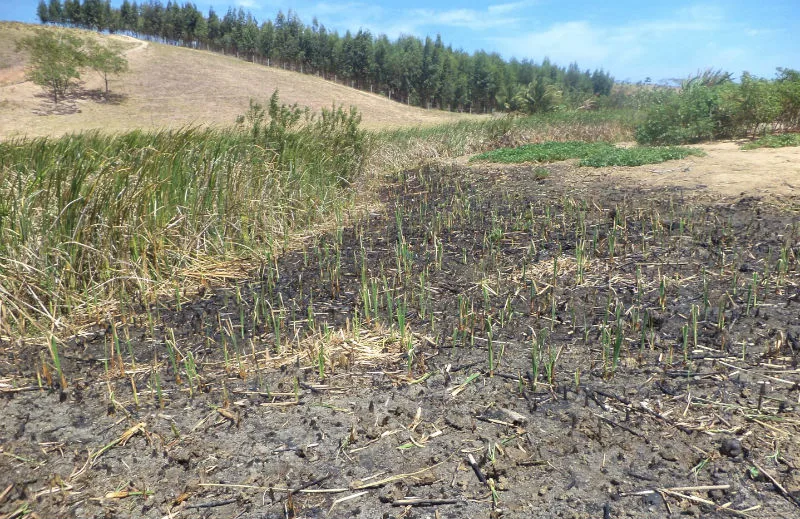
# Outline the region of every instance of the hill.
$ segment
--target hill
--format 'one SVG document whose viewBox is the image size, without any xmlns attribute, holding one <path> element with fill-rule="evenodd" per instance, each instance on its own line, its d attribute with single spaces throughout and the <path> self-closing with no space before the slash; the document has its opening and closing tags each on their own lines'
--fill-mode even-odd
<svg viewBox="0 0 800 519">
<path fill-rule="evenodd" d="M 126 53 L 131 71 L 110 82 L 112 93 L 118 96 L 108 103 L 97 99 L 101 84 L 99 76 L 90 72 L 85 73 L 79 94 L 58 113 L 52 113 L 53 106 L 38 87 L 24 78 L 25 55 L 15 50 L 16 40 L 33 30 L 33 25 L 1 22 L 0 30 L 0 139 L 23 135 L 34 136 L 55 135 L 96 128 L 112 131 L 121 131 L 139 128 L 171 128 L 189 125 L 229 125 L 247 109 L 250 98 L 265 103 L 275 89 L 279 90 L 282 102 L 294 103 L 316 109 L 334 104 L 357 107 L 362 114 L 365 127 L 376 128 L 436 124 L 475 116 L 410 107 L 371 93 L 361 91 L 313 76 L 262 66 L 219 54 L 143 41 L 120 35 L 102 36 L 125 41 L 129 47 Z"/>
</svg>

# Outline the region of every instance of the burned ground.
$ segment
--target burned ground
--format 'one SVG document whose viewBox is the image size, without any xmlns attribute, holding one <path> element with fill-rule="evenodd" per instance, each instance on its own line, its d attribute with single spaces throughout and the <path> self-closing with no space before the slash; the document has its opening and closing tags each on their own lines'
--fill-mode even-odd
<svg viewBox="0 0 800 519">
<path fill-rule="evenodd" d="M 132 296 L 124 311 L 58 346 L 64 388 L 48 346 L 15 340 L 1 345 L 0 374 L 3 419 L 0 423 L 0 511 L 6 519 L 32 512 L 41 517 L 668 517 L 796 517 L 800 512 L 798 425 L 800 330 L 800 229 L 797 199 L 723 198 L 704 192 L 584 176 L 585 171 L 563 162 L 534 175 L 532 167 L 459 166 L 403 172 L 382 192 L 382 209 L 343 217 L 330 233 L 312 237 L 302 248 L 278 252 L 247 279 L 223 281 L 209 271 L 199 289 L 149 305 Z"/>
</svg>

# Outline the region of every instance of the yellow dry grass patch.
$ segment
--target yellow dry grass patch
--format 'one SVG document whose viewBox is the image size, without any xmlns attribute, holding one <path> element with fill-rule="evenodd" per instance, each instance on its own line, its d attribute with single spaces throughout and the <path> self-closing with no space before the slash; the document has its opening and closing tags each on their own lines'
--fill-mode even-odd
<svg viewBox="0 0 800 519">
<path fill-rule="evenodd" d="M 334 105 L 356 106 L 362 114 L 364 125 L 369 128 L 380 128 L 438 124 L 476 116 L 410 107 L 378 95 L 354 89 L 317 77 L 251 63 L 219 54 L 146 42 L 119 35 L 106 37 L 127 41 L 129 47 L 126 54 L 130 67 L 130 72 L 110 81 L 111 92 L 123 96 L 120 103 L 107 103 L 89 99 L 74 100 L 73 113 L 40 115 L 52 109 L 52 102 L 44 96 L 41 88 L 24 80 L 23 66 L 26 57 L 15 50 L 15 42 L 35 27 L 16 23 L 0 23 L 0 130 L 0 139 L 24 135 L 33 136 L 57 135 L 91 129 L 117 131 L 184 127 L 188 125 L 231 125 L 248 107 L 250 98 L 265 104 L 274 90 L 278 88 L 282 102 L 307 106 L 314 110 Z M 84 90 L 102 89 L 102 80 L 97 74 L 86 72 L 82 76 Z"/>
</svg>

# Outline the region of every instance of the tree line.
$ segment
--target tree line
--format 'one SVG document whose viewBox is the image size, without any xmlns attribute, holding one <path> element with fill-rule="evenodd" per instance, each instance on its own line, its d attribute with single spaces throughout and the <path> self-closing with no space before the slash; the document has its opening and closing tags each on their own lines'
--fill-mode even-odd
<svg viewBox="0 0 800 519">
<path fill-rule="evenodd" d="M 259 63 L 316 75 L 361 89 L 379 93 L 393 100 L 424 107 L 455 111 L 488 112 L 499 110 L 542 112 L 583 105 L 587 100 L 609 94 L 614 83 L 613 77 L 604 70 L 582 70 L 575 62 L 564 68 L 544 58 L 540 64 L 528 59 L 504 60 L 499 54 L 478 51 L 471 54 L 443 43 L 441 38 L 402 36 L 392 41 L 385 35 L 374 36 L 369 30 L 348 31 L 343 35 L 328 29 L 315 18 L 310 25 L 305 25 L 294 12 L 278 12 L 274 20 L 259 22 L 251 13 L 231 8 L 221 17 L 211 8 L 206 16 L 192 3 L 149 1 L 140 3 L 123 0 L 119 8 L 112 7 L 109 0 L 40 0 L 37 11 L 40 22 L 110 32 L 121 32 L 165 43 L 221 52 Z"/>
</svg>

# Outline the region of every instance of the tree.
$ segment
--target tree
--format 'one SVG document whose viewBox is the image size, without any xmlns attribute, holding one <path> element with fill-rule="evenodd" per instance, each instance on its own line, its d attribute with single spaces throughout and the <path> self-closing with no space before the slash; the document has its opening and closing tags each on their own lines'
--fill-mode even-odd
<svg viewBox="0 0 800 519">
<path fill-rule="evenodd" d="M 256 20 L 248 14 L 245 22 L 241 29 L 239 40 L 237 44 L 238 49 L 247 55 L 250 61 L 255 61 L 255 55 L 258 49 L 259 39 L 259 29 Z"/>
<path fill-rule="evenodd" d="M 181 38 L 183 30 L 183 25 L 184 21 L 180 7 L 177 2 L 173 2 L 169 1 L 162 16 L 162 36 L 169 42 L 178 42 Z"/>
<path fill-rule="evenodd" d="M 60 0 L 50 0 L 48 4 L 48 15 L 50 23 L 60 24 L 64 23 L 64 15 L 61 2 Z"/>
<path fill-rule="evenodd" d="M 350 73 L 352 78 L 356 81 L 359 88 L 364 88 L 364 84 L 369 75 L 371 66 L 372 52 L 372 36 L 370 32 L 365 30 L 359 30 L 359 32 L 346 43 L 344 60 L 345 59 L 347 63 L 347 69 Z"/>
<path fill-rule="evenodd" d="M 778 75 L 776 79 L 776 85 L 781 104 L 781 114 L 778 118 L 786 130 L 796 130 L 800 129 L 800 71 L 786 68 L 777 68 Z"/>
<path fill-rule="evenodd" d="M 420 105 L 430 109 L 432 99 L 438 94 L 441 87 L 440 67 L 441 63 L 441 54 L 443 47 L 441 38 L 438 34 L 435 42 L 429 37 L 426 38 L 423 50 L 423 54 L 419 77 L 417 82 L 416 89 L 419 95 L 419 99 Z"/>
<path fill-rule="evenodd" d="M 120 29 L 127 31 L 135 32 L 137 23 L 138 13 L 134 13 L 133 7 L 128 0 L 123 0 L 119 10 L 120 24 Z"/>
<path fill-rule="evenodd" d="M 110 75 L 118 75 L 128 70 L 128 62 L 122 53 L 123 50 L 121 45 L 114 41 L 109 41 L 107 45 L 103 45 L 93 40 L 89 40 L 86 45 L 87 49 L 86 56 L 86 64 L 92 69 L 97 72 L 103 77 L 105 85 L 105 94 L 108 98 L 109 88 L 108 83 Z"/>
<path fill-rule="evenodd" d="M 206 40 L 208 36 L 208 28 L 206 20 L 200 11 L 192 4 L 186 3 L 182 9 L 183 24 L 182 22 L 183 32 L 180 38 L 188 45 L 197 48 L 201 42 Z"/>
<path fill-rule="evenodd" d="M 71 25 L 78 26 L 82 24 L 82 12 L 80 2 L 80 0 L 65 0 L 63 9 L 64 13 L 64 22 Z"/>
<path fill-rule="evenodd" d="M 55 21 L 50 18 L 50 14 L 47 3 L 43 0 L 40 0 L 37 7 L 37 16 L 42 24 L 47 24 L 48 22 Z"/>
<path fill-rule="evenodd" d="M 510 108 L 523 111 L 530 114 L 535 113 L 543 113 L 555 110 L 560 102 L 563 94 L 543 76 L 539 76 L 532 81 L 527 87 L 521 87 L 512 102 Z"/>
<path fill-rule="evenodd" d="M 30 54 L 29 67 L 26 73 L 26 77 L 49 92 L 55 104 L 64 97 L 71 87 L 73 80 L 80 78 L 79 70 L 84 62 L 84 54 L 80 51 L 83 41 L 79 38 L 64 31 L 40 30 L 33 35 L 22 38 L 18 43 L 18 47 L 25 50 Z"/>
<path fill-rule="evenodd" d="M 614 82 L 613 78 L 601 69 L 599 70 L 595 70 L 591 76 L 592 88 L 593 93 L 597 95 L 610 95 Z"/>
<path fill-rule="evenodd" d="M 105 15 L 104 4 L 99 0 L 84 0 L 81 11 L 82 15 L 82 23 L 85 28 L 101 31 L 108 27 L 107 26 Z"/>
<path fill-rule="evenodd" d="M 215 11 L 211 8 L 206 22 L 207 26 L 207 37 L 210 42 L 216 45 L 220 44 L 218 41 L 222 35 L 221 32 L 220 20 L 218 16 Z"/>
<path fill-rule="evenodd" d="M 274 57 L 275 49 L 275 34 L 274 27 L 271 21 L 268 20 L 261 25 L 258 37 L 258 53 L 269 62 Z"/>
</svg>

